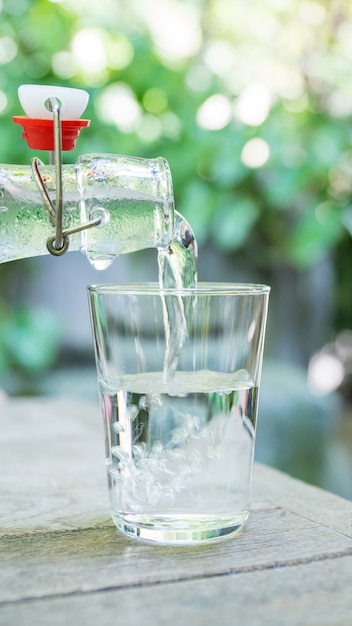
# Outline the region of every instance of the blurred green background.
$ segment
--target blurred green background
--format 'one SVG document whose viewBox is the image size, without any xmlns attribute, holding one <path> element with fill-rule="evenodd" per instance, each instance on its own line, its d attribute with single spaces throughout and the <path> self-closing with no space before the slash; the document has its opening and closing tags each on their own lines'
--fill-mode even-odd
<svg viewBox="0 0 352 626">
<path fill-rule="evenodd" d="M 351 385 L 352 365 L 352 79 L 352 3 L 348 0 L 119 0 L 0 0 L 0 161 L 4 163 L 28 163 L 34 155 L 20 138 L 21 130 L 11 122 L 11 115 L 22 114 L 16 92 L 21 83 L 53 84 L 85 88 L 91 96 L 85 116 L 93 121 L 88 130 L 83 131 L 74 152 L 64 154 L 64 162 L 75 162 L 80 153 L 108 152 L 148 157 L 163 155 L 171 164 L 177 209 L 192 223 L 200 248 L 199 275 L 201 279 L 265 282 L 272 286 L 257 452 L 259 460 L 268 461 L 303 478 L 352 497 L 352 389 Z M 9 394 L 65 392 L 68 382 L 60 384 L 55 373 L 76 363 L 78 373 L 90 358 L 65 343 L 65 327 L 58 312 L 44 301 L 39 310 L 28 304 L 23 294 L 39 291 L 37 267 L 29 261 L 0 265 L 0 386 Z M 124 280 L 144 275 L 144 257 L 137 257 L 124 266 Z"/>
</svg>

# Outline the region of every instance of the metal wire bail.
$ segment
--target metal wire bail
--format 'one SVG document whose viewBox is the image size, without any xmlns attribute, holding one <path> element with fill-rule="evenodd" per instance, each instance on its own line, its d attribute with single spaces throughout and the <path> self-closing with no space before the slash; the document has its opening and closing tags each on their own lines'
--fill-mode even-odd
<svg viewBox="0 0 352 626">
<path fill-rule="evenodd" d="M 49 98 L 45 103 L 50 111 L 53 113 L 54 133 L 54 151 L 50 153 L 50 164 L 54 165 L 55 169 L 56 201 L 54 206 L 50 198 L 43 179 L 40 172 L 39 167 L 43 163 L 35 156 L 31 162 L 33 176 L 40 192 L 44 206 L 48 211 L 50 215 L 50 221 L 55 227 L 55 235 L 48 238 L 46 243 L 48 251 L 55 256 L 61 256 L 69 249 L 69 235 L 97 226 L 101 225 L 103 219 L 101 215 L 94 219 L 87 222 L 65 230 L 63 230 L 63 192 L 62 169 L 62 138 L 61 133 L 60 104 L 58 98 Z"/>
</svg>

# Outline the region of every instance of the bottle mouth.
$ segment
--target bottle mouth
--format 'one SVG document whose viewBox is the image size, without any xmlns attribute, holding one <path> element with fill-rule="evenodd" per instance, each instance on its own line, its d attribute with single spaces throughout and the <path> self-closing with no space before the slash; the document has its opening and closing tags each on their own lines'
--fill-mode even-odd
<svg viewBox="0 0 352 626">
<path fill-rule="evenodd" d="M 13 116 L 14 123 L 19 124 L 23 127 L 23 132 L 22 136 L 27 142 L 29 147 L 33 149 L 50 151 L 54 151 L 54 123 L 52 119 L 39 119 L 22 116 Z M 77 139 L 82 128 L 89 126 L 90 120 L 79 119 L 80 120 L 65 120 L 61 121 L 62 137 L 62 151 L 68 151 L 73 150 Z"/>
</svg>

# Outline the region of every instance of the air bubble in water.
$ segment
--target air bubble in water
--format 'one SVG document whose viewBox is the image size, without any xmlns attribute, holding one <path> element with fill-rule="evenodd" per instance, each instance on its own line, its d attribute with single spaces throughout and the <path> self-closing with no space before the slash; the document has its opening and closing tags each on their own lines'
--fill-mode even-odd
<svg viewBox="0 0 352 626">
<path fill-rule="evenodd" d="M 114 422 L 112 426 L 115 432 L 120 433 L 126 432 L 125 431 L 125 429 L 120 422 Z"/>
<path fill-rule="evenodd" d="M 131 406 L 130 406 L 128 410 L 128 414 L 129 418 L 133 421 L 137 416 L 139 412 L 137 406 L 133 405 Z"/>
</svg>

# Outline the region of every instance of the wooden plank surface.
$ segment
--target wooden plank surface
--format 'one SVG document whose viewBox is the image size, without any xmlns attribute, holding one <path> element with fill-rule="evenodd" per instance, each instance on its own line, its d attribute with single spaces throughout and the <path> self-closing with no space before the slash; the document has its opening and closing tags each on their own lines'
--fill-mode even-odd
<svg viewBox="0 0 352 626">
<path fill-rule="evenodd" d="M 113 528 L 92 529 L 81 532 L 69 532 L 4 540 L 0 572 L 0 601 L 16 601 L 23 598 L 41 597 L 85 591 L 95 591 L 110 587 L 119 588 L 137 585 L 152 585 L 167 582 L 275 568 L 348 556 L 352 559 L 352 540 L 326 528 L 319 529 L 315 523 L 287 512 L 270 509 L 253 513 L 244 532 L 231 540 L 195 547 L 175 547 L 157 546 L 134 541 L 120 537 Z"/>
<path fill-rule="evenodd" d="M 181 619 L 192 620 L 193 626 L 208 624 L 352 624 L 352 503 L 302 483 L 267 467 L 257 465 L 255 470 L 253 508 L 245 530 L 232 539 L 217 543 L 190 547 L 157 546 L 131 540 L 119 535 L 110 521 L 105 472 L 102 429 L 98 404 L 68 399 L 55 400 L 42 398 L 11 401 L 0 406 L 0 625 L 27 624 L 71 624 L 73 614 L 86 626 L 107 624 L 116 619 L 127 624 L 176 624 Z"/>
<path fill-rule="evenodd" d="M 0 626 L 13 626 L 19 624 L 23 626 L 66 626 L 73 623 L 100 626 L 110 626 L 115 623 L 130 626 L 169 626 L 182 624 L 196 626 L 233 626 L 238 624 L 245 626 L 352 626 L 352 596 L 350 592 L 352 584 L 351 562 L 346 556 L 338 559 L 268 570 L 254 571 L 226 576 L 194 579 L 175 583 L 122 589 L 109 588 L 97 593 L 80 593 L 3 605 L 0 611 Z"/>
<path fill-rule="evenodd" d="M 257 465 L 254 475 L 254 497 L 258 499 L 261 493 L 265 494 L 266 499 L 287 510 L 297 513 L 328 527 L 352 537 L 352 525 L 351 502 L 321 489 L 304 483 L 269 467 Z"/>
<path fill-rule="evenodd" d="M 0 407 L 0 423 L 1 427 L 0 450 L 0 536 L 67 530 L 99 526 L 110 523 L 103 440 L 103 431 L 98 403 L 85 403 L 76 399 L 24 398 L 3 403 Z"/>
</svg>

